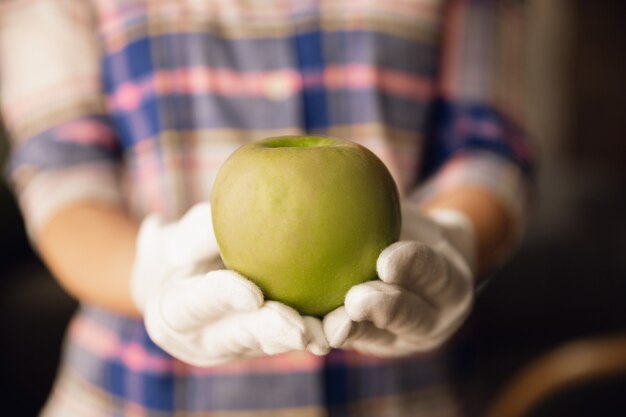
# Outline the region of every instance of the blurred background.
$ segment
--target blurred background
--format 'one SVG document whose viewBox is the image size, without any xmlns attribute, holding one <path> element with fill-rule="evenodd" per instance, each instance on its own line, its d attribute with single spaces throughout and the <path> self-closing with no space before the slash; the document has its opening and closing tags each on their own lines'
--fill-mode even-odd
<svg viewBox="0 0 626 417">
<path fill-rule="evenodd" d="M 570 342 L 626 333 L 626 50 L 626 3 L 615 0 L 527 0 L 529 18 L 528 81 L 529 128 L 537 147 L 540 163 L 535 204 L 530 217 L 530 228 L 521 249 L 507 265 L 496 273 L 490 283 L 481 293 L 450 368 L 462 403 L 469 416 L 482 416 L 510 381 L 539 358 Z M 3 183 L 0 188 L 0 402 L 11 416 L 34 416 L 46 397 L 54 375 L 64 328 L 76 304 L 55 284 L 30 247 L 12 196 Z M 534 409 L 532 416 L 626 416 L 626 373 L 616 373 L 596 383 L 582 384 L 544 401 Z M 6 141 L 0 142 L 0 156 L 6 157 Z"/>
</svg>

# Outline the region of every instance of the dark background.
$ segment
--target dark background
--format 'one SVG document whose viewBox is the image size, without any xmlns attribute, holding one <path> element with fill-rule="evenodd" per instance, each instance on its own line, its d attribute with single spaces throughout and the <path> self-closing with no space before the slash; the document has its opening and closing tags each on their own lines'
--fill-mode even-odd
<svg viewBox="0 0 626 417">
<path fill-rule="evenodd" d="M 480 417 L 507 381 L 536 358 L 570 341 L 626 332 L 626 50 L 626 3 L 618 1 L 552 0 L 528 1 L 529 19 L 528 86 L 530 127 L 541 160 L 536 195 L 528 233 L 520 250 L 506 266 L 498 271 L 479 297 L 451 367 L 460 398 L 469 415 Z M 0 188 L 0 403 L 11 416 L 34 416 L 48 394 L 55 371 L 63 331 L 75 304 L 55 283 L 30 248 L 13 198 L 4 184 Z M 581 388 L 564 393 L 537 409 L 536 416 L 625 416 L 626 410 L 626 378 L 619 375 L 588 390 Z M 2 154 L 6 155 L 6 144 L 2 140 Z"/>
</svg>

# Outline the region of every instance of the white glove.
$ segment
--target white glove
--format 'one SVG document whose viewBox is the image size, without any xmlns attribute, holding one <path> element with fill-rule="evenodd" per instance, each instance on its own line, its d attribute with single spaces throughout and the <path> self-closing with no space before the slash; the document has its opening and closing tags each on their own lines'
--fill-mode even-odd
<svg viewBox="0 0 626 417">
<path fill-rule="evenodd" d="M 473 300 L 473 269 L 474 258 L 473 227 L 469 220 L 459 212 L 451 210 L 440 210 L 432 212 L 427 217 L 413 205 L 403 205 L 402 210 L 403 220 L 401 240 L 387 247 L 380 255 L 377 261 L 377 271 L 380 279 L 353 286 L 346 295 L 344 305 L 328 314 L 324 319 L 324 330 L 331 347 L 348 349 L 382 357 L 399 357 L 432 349 L 442 344 L 459 328 L 469 313 Z"/>
<path fill-rule="evenodd" d="M 131 279 L 131 294 L 136 305 L 143 314 L 148 333 L 154 342 L 176 358 L 196 366 L 211 366 L 245 358 L 283 353 L 296 350 L 307 350 L 320 356 L 329 350 L 320 320 L 312 317 L 303 317 L 293 309 L 281 303 L 264 300 L 261 290 L 254 284 L 234 271 L 224 270 L 210 270 L 221 266 L 218 247 L 213 233 L 210 207 L 209 203 L 200 203 L 192 208 L 180 221 L 165 225 L 157 215 L 148 216 L 142 223 L 137 241 L 137 253 Z"/>
</svg>

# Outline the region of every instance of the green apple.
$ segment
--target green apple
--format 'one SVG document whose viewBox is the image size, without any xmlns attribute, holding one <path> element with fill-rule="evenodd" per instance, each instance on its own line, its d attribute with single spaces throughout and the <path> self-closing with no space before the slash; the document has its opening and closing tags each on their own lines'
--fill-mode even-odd
<svg viewBox="0 0 626 417">
<path fill-rule="evenodd" d="M 290 305 L 303 314 L 321 316 L 343 304 L 345 295 L 352 286 L 376 278 L 376 259 L 384 248 L 398 239 L 401 221 L 397 186 L 385 165 L 368 149 L 349 141 L 323 136 L 285 136 L 265 139 L 242 146 L 231 155 L 219 170 L 211 194 L 213 225 L 223 260 L 227 268 L 237 271 L 257 284 L 268 298 Z"/>
</svg>

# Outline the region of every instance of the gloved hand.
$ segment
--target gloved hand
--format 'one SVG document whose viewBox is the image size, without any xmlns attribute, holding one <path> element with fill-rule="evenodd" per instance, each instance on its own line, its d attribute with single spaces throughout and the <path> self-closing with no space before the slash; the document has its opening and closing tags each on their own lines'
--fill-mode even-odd
<svg viewBox="0 0 626 417">
<path fill-rule="evenodd" d="M 281 303 L 264 300 L 261 290 L 250 281 L 233 271 L 215 268 L 220 266 L 219 251 L 213 232 L 210 206 L 207 202 L 194 206 L 180 221 L 165 225 L 157 215 L 148 216 L 142 223 L 137 241 L 136 258 L 131 279 L 131 293 L 136 306 L 143 314 L 148 333 L 155 343 L 178 359 L 197 366 L 212 366 L 244 358 L 276 354 L 297 350 L 307 350 L 320 356 L 329 350 L 320 320 L 312 317 L 303 317 L 293 309 Z"/>
<path fill-rule="evenodd" d="M 389 246 L 381 253 L 377 261 L 377 271 L 380 279 L 353 286 L 346 295 L 344 305 L 328 314 L 324 319 L 324 330 L 331 347 L 348 349 L 382 357 L 400 357 L 435 348 L 447 340 L 460 326 L 469 313 L 473 299 L 473 268 L 474 258 L 473 227 L 469 220 L 460 212 L 449 210 L 432 211 L 427 217 L 421 213 L 415 205 L 405 204 L 402 208 L 403 221 L 400 241 Z"/>
</svg>

